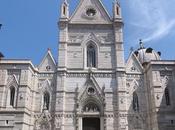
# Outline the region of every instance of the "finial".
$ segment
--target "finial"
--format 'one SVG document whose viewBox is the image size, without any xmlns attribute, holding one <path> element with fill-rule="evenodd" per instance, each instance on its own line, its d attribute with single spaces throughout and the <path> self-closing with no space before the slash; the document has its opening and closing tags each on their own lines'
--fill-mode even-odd
<svg viewBox="0 0 175 130">
<path fill-rule="evenodd" d="M 143 39 L 138 40 L 141 42 L 139 42 L 140 46 L 140 49 L 143 49 L 144 47 L 142 40 Z"/>
<path fill-rule="evenodd" d="M 67 0 L 63 0 L 64 3 L 68 4 L 68 1 Z"/>
<path fill-rule="evenodd" d="M 120 1 L 119 0 L 115 0 L 113 1 L 117 4 L 120 4 Z"/>
<path fill-rule="evenodd" d="M 52 49 L 48 48 L 46 49 L 49 51 Z"/>
</svg>

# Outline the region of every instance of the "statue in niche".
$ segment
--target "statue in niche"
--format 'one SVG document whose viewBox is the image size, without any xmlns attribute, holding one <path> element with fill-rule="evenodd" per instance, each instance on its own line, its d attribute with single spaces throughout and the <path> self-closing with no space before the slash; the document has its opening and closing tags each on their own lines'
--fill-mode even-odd
<svg viewBox="0 0 175 130">
<path fill-rule="evenodd" d="M 99 110 L 99 108 L 94 104 L 88 104 L 84 107 L 84 111 L 87 112 L 98 112 Z"/>
</svg>

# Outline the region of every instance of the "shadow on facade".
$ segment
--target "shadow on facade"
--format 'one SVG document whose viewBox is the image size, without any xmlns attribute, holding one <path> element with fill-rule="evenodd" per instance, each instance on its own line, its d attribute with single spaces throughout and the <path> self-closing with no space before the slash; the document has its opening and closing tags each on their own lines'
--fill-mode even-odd
<svg viewBox="0 0 175 130">
<path fill-rule="evenodd" d="M 158 130 L 175 130 L 175 113 L 174 100 L 174 96 L 173 96 L 175 91 L 173 78 L 172 74 L 168 75 L 161 75 L 161 84 L 160 88 L 155 88 L 154 91 L 159 90 L 160 90 L 161 93 L 158 93 L 154 92 L 155 94 L 155 105 L 156 110 L 153 112 L 156 113 L 156 117 L 152 118 L 154 119 L 155 118 L 157 122 L 158 126 Z"/>
<path fill-rule="evenodd" d="M 138 76 L 127 78 L 126 83 L 126 87 L 128 96 L 127 101 L 128 99 L 128 106 L 129 104 L 127 115 L 128 129 L 131 130 L 150 130 L 147 120 L 148 119 L 147 104 L 148 101 L 147 96 L 147 90 L 144 86 L 143 77 L 143 75 L 138 75 Z"/>
</svg>

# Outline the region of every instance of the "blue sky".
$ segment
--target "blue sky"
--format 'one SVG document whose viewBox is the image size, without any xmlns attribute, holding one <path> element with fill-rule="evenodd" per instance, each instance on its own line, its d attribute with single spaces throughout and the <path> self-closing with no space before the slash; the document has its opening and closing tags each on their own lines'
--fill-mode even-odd
<svg viewBox="0 0 175 130">
<path fill-rule="evenodd" d="M 1 0 L 0 7 L 0 22 L 4 25 L 0 31 L 0 51 L 4 54 L 6 58 L 25 59 L 31 59 L 35 65 L 39 63 L 48 49 L 46 48 L 51 48 L 53 54 L 56 60 L 57 59 L 58 41 L 58 32 L 59 32 L 57 24 L 59 17 L 59 12 L 61 0 Z M 175 4 L 175 0 L 125 0 L 121 0 L 122 12 L 125 25 L 124 28 L 124 37 L 125 57 L 126 60 L 131 47 L 138 48 L 138 43 L 139 39 L 143 39 L 146 47 L 151 47 L 158 51 L 162 51 L 162 59 L 171 59 L 175 60 L 175 45 L 174 41 L 175 35 L 175 10 L 174 6 Z M 109 12 L 112 17 L 112 9 L 111 9 L 113 0 L 102 0 L 105 6 Z M 72 13 L 79 0 L 70 0 L 70 9 Z"/>
</svg>

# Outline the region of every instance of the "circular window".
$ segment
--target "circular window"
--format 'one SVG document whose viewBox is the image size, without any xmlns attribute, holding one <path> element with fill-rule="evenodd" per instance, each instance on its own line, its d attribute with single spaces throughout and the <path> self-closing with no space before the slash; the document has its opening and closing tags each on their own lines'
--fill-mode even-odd
<svg viewBox="0 0 175 130">
<path fill-rule="evenodd" d="M 52 68 L 50 66 L 46 66 L 46 70 L 48 71 Z"/>
<path fill-rule="evenodd" d="M 86 15 L 90 17 L 92 17 L 96 15 L 96 10 L 93 8 L 88 8 L 86 11 Z"/>
<path fill-rule="evenodd" d="M 91 87 L 89 87 L 88 90 L 88 94 L 95 94 L 95 89 Z"/>
</svg>

